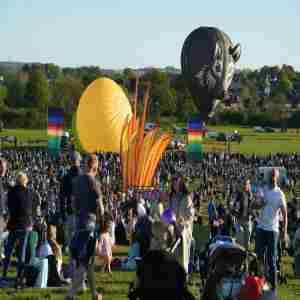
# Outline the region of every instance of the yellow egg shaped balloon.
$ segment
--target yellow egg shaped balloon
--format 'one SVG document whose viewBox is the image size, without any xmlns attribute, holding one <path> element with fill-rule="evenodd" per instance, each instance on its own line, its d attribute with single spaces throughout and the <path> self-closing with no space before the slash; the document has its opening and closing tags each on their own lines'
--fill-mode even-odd
<svg viewBox="0 0 300 300">
<path fill-rule="evenodd" d="M 111 152 L 120 153 L 120 143 L 122 131 L 126 117 L 130 118 L 132 114 L 130 103 L 121 87 L 112 80 L 108 78 L 99 78 L 91 83 L 86 89 L 80 99 L 76 116 L 76 127 L 79 139 L 85 151 L 90 153 L 95 152 Z"/>
</svg>

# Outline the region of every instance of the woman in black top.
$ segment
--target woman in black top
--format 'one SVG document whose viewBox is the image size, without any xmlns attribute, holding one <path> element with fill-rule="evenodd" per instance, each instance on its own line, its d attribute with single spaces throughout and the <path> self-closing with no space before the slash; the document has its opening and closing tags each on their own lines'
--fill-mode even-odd
<svg viewBox="0 0 300 300">
<path fill-rule="evenodd" d="M 9 190 L 7 197 L 9 216 L 8 226 L 9 233 L 7 247 L 6 247 L 3 273 L 3 277 L 6 277 L 11 257 L 13 250 L 17 243 L 17 259 L 18 263 L 17 272 L 17 279 L 19 279 L 21 275 L 23 268 L 23 264 L 22 253 L 24 242 L 26 237 L 26 233 L 32 228 L 32 199 L 29 191 L 27 188 L 28 179 L 27 175 L 23 173 L 19 173 L 17 177 L 17 181 L 16 185 Z"/>
</svg>

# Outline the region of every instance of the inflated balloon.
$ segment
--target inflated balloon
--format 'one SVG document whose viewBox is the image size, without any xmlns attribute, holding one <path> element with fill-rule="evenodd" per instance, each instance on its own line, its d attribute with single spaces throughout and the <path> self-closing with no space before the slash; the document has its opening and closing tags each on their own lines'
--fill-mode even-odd
<svg viewBox="0 0 300 300">
<path fill-rule="evenodd" d="M 173 212 L 172 209 L 168 208 L 169 209 L 166 209 L 163 213 L 161 217 L 163 221 L 164 221 L 169 224 L 175 224 L 176 222 L 176 217 Z"/>
<path fill-rule="evenodd" d="M 118 153 L 120 150 L 120 143 L 122 131 L 126 118 L 132 115 L 130 104 L 126 96 L 121 87 L 112 80 L 107 78 L 99 78 L 91 83 L 84 92 L 80 100 L 76 115 L 76 130 L 81 144 L 85 151 L 90 153 L 95 152 L 111 152 Z"/>
<path fill-rule="evenodd" d="M 190 34 L 186 39 L 182 48 L 181 61 L 182 73 L 196 105 L 198 108 L 202 118 L 206 120 L 214 108 L 217 99 L 222 99 L 227 91 L 232 81 L 236 62 L 240 59 L 241 49 L 240 44 L 234 45 L 227 34 L 216 28 L 210 27 L 199 27 Z"/>
</svg>

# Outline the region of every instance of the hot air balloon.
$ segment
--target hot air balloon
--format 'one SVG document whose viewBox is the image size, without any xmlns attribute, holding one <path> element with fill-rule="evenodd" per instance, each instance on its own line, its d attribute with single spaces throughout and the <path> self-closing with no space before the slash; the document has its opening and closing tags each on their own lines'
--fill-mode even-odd
<svg viewBox="0 0 300 300">
<path fill-rule="evenodd" d="M 185 80 L 196 105 L 203 120 L 206 121 L 213 111 L 217 101 L 223 98 L 231 83 L 234 73 L 236 62 L 240 59 L 241 49 L 240 44 L 234 45 L 227 34 L 216 28 L 212 27 L 200 27 L 191 33 L 186 39 L 182 48 L 181 61 L 182 74 Z"/>
<path fill-rule="evenodd" d="M 119 153 L 120 151 L 121 136 L 125 120 L 132 116 L 131 106 L 126 96 L 121 87 L 112 80 L 108 78 L 99 78 L 91 83 L 86 89 L 80 99 L 76 115 L 76 130 L 81 144 L 85 151 L 90 153 L 95 152 L 110 152 Z"/>
</svg>

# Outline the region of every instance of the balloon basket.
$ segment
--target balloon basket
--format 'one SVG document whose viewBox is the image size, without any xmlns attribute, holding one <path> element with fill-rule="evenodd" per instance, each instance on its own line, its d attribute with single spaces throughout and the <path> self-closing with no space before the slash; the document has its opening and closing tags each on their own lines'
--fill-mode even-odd
<svg viewBox="0 0 300 300">
<path fill-rule="evenodd" d="M 128 189 L 129 191 L 138 192 L 143 192 L 143 193 L 147 192 L 151 192 L 155 190 L 156 188 L 152 186 L 153 187 L 146 186 L 148 187 L 129 187 Z"/>
</svg>

